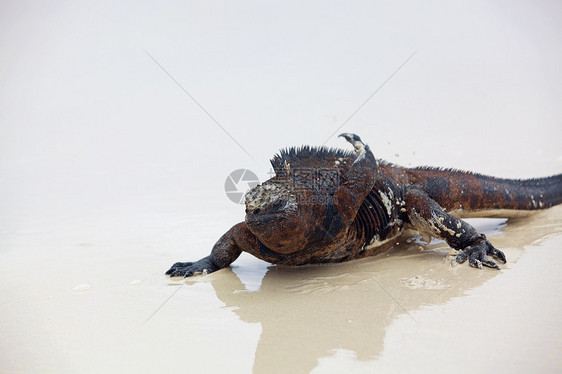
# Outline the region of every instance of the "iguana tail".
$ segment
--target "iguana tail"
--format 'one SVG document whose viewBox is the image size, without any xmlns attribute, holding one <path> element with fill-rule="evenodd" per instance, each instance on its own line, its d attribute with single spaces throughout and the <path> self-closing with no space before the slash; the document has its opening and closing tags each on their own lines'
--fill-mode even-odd
<svg viewBox="0 0 562 374">
<path fill-rule="evenodd" d="M 562 174 L 542 178 L 524 179 L 503 179 L 480 174 L 449 169 L 429 168 L 423 167 L 410 170 L 418 185 L 423 186 L 424 190 L 445 209 L 449 211 L 458 211 L 461 216 L 511 216 L 516 214 L 509 214 L 509 211 L 530 211 L 549 208 L 562 202 Z"/>
</svg>

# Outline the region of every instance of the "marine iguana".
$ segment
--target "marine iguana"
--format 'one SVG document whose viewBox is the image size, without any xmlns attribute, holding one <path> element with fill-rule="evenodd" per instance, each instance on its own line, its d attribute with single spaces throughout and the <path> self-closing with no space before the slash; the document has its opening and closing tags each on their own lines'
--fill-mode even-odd
<svg viewBox="0 0 562 374">
<path fill-rule="evenodd" d="M 355 134 L 345 133 L 340 135 L 353 145 L 354 151 L 306 146 L 282 150 L 270 160 L 275 172 L 274 177 L 250 190 L 245 196 L 246 214 L 245 221 L 235 225 L 219 239 L 208 256 L 196 262 L 177 262 L 167 271 L 167 275 L 188 277 L 198 273 L 210 273 L 229 266 L 244 251 L 273 264 L 297 265 L 341 262 L 378 254 L 390 248 L 405 228 L 414 228 L 424 235 L 442 239 L 459 252 L 454 258 L 460 263 L 468 261 L 471 266 L 478 268 L 486 267 L 501 269 L 490 257 L 506 263 L 505 254 L 493 246 L 485 236 L 460 218 L 469 217 L 509 217 L 521 212 L 548 208 L 562 202 L 562 174 L 548 177 L 522 180 L 497 178 L 471 172 L 431 167 L 406 168 L 375 158 L 367 145 Z"/>
</svg>

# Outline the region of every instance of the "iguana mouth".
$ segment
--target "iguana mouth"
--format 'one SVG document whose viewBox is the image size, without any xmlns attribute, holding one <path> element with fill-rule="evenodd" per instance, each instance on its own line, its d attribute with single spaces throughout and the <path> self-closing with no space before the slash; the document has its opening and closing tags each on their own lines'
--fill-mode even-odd
<svg viewBox="0 0 562 374">
<path fill-rule="evenodd" d="M 258 226 L 266 224 L 270 224 L 273 221 L 281 220 L 286 218 L 282 211 L 278 212 L 268 213 L 260 213 L 258 208 L 258 211 L 251 212 L 246 215 L 245 220 L 248 225 L 253 226 Z"/>
</svg>

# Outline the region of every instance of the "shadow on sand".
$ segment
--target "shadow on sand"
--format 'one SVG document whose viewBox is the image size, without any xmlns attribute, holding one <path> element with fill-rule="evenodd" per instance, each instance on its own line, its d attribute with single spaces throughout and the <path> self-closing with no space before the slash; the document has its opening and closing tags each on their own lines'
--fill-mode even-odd
<svg viewBox="0 0 562 374">
<path fill-rule="evenodd" d="M 347 351 L 360 361 L 372 360 L 382 351 L 386 329 L 396 317 L 406 313 L 415 321 L 411 313 L 422 306 L 442 304 L 482 284 L 512 267 L 523 252 L 524 246 L 537 244 L 549 234 L 562 231 L 562 208 L 555 208 L 523 219 L 512 220 L 506 225 L 496 223 L 487 233 L 497 247 L 504 249 L 509 261 L 502 271 L 472 269 L 466 264 L 452 265 L 448 247 L 442 243 L 421 248 L 415 241 L 401 243 L 386 253 L 373 258 L 330 266 L 284 267 L 270 265 L 257 291 L 248 291 L 240 278 L 231 269 L 212 274 L 206 277 L 213 287 L 219 299 L 245 322 L 261 324 L 262 331 L 256 351 L 253 368 L 255 373 L 272 372 L 272 368 L 278 368 L 280 372 L 307 373 L 316 367 L 320 358 L 332 355 L 339 350 Z"/>
</svg>

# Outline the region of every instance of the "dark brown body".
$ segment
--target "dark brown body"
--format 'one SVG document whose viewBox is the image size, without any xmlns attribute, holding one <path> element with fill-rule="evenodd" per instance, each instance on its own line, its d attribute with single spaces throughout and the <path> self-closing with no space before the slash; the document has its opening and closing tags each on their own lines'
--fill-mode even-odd
<svg viewBox="0 0 562 374">
<path fill-rule="evenodd" d="M 173 276 L 189 276 L 199 272 L 211 272 L 228 266 L 244 251 L 273 264 L 300 265 L 314 263 L 340 262 L 378 254 L 388 249 L 405 228 L 414 228 L 424 235 L 443 239 L 454 249 L 461 251 L 455 258 L 460 262 L 468 261 L 473 267 L 500 267 L 487 256 L 492 256 L 505 263 L 505 256 L 469 224 L 460 218 L 471 216 L 496 216 L 507 217 L 523 212 L 547 208 L 562 202 L 562 175 L 536 179 L 520 180 L 503 179 L 455 170 L 424 167 L 420 168 L 406 168 L 375 159 L 368 147 L 355 134 L 342 134 L 355 148 L 355 153 L 321 148 L 293 148 L 283 151 L 271 161 L 277 175 L 246 195 L 246 221 L 236 225 L 220 238 L 209 256 L 194 263 L 175 263 L 167 273 Z"/>
</svg>

